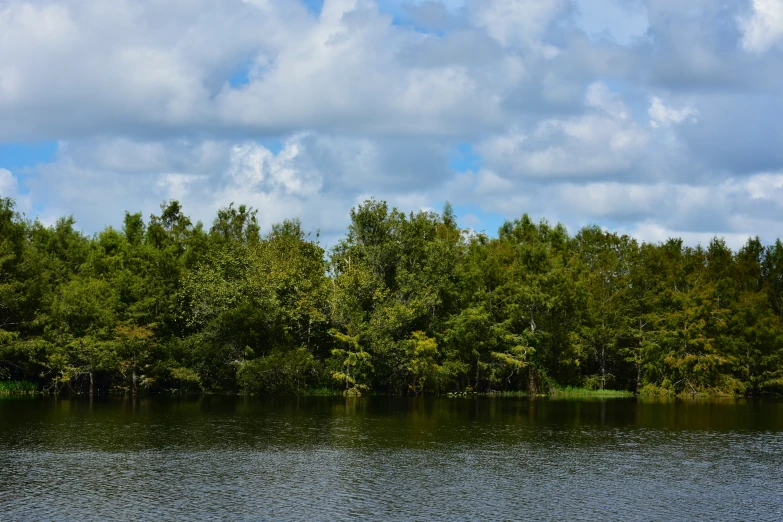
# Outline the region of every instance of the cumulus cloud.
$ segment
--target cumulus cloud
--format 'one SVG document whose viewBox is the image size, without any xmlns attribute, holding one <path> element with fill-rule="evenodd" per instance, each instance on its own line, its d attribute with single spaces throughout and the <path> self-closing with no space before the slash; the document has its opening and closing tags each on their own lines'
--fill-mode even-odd
<svg viewBox="0 0 783 522">
<path fill-rule="evenodd" d="M 752 0 L 752 12 L 748 15 L 739 18 L 739 24 L 743 34 L 742 45 L 748 51 L 758 53 L 766 51 L 771 47 L 783 43 L 783 0 Z"/>
<path fill-rule="evenodd" d="M 568 5 L 565 0 L 475 0 L 469 3 L 469 7 L 472 17 L 479 26 L 486 28 L 487 32 L 504 46 L 522 45 L 540 52 L 547 57 L 554 57 L 558 51 L 553 47 L 541 43 L 541 35 L 546 32 L 547 27 L 559 13 L 563 12 Z"/>
<path fill-rule="evenodd" d="M 523 181 L 486 190 L 487 179 L 496 182 L 495 175 L 480 172 L 462 175 L 460 188 L 449 194 L 455 203 L 478 203 L 490 208 L 507 218 L 517 217 L 525 211 L 534 217 L 564 222 L 572 233 L 584 225 L 597 224 L 650 241 L 664 241 L 671 237 L 682 237 L 691 244 L 706 244 L 713 237 L 724 237 L 732 247 L 740 247 L 750 236 L 759 235 L 765 241 L 769 242 L 783 235 L 783 224 L 778 217 L 783 211 L 783 173 L 767 173 L 755 175 L 743 180 L 727 179 L 719 183 L 705 185 L 667 182 L 629 183 L 606 181 L 568 182 L 553 184 L 543 184 Z"/>
<path fill-rule="evenodd" d="M 598 39 L 607 37 L 623 45 L 630 45 L 645 37 L 649 26 L 647 10 L 643 2 L 636 0 L 615 1 L 611 0 L 574 0 L 579 12 L 578 23 L 592 38 Z"/>
<path fill-rule="evenodd" d="M 243 1 L 175 3 L 120 0 L 109 5 L 97 0 L 49 2 L 12 1 L 0 7 L 0 48 L 15 50 L 0 54 L 0 115 L 17 123 L 13 128 L 0 128 L 0 139 L 72 138 L 99 132 L 176 135 L 195 131 L 211 133 L 242 132 L 287 133 L 309 128 L 415 133 L 449 133 L 500 120 L 499 98 L 505 73 L 477 75 L 447 57 L 426 67 L 407 66 L 399 60 L 402 50 L 428 43 L 426 36 L 397 25 L 370 0 L 327 0 L 317 19 L 300 2 Z M 238 72 L 248 80 L 237 85 L 227 80 Z M 519 74 L 510 71 L 512 82 Z"/>
<path fill-rule="evenodd" d="M 401 140 L 354 138 L 308 132 L 290 135 L 278 143 L 263 143 L 253 140 L 192 140 L 178 139 L 149 142 L 135 141 L 125 138 L 100 138 L 60 143 L 56 159 L 36 167 L 35 174 L 26 179 L 25 184 L 42 220 L 50 223 L 60 215 L 74 214 L 80 227 L 88 232 L 98 230 L 107 225 L 120 226 L 123 209 L 147 215 L 158 212 L 160 203 L 169 199 L 178 199 L 193 218 L 210 224 L 218 208 L 234 203 L 251 205 L 258 210 L 262 225 L 266 228 L 285 219 L 299 217 L 310 230 L 320 229 L 330 241 L 345 230 L 349 208 L 371 195 L 384 198 L 405 208 L 424 208 L 434 201 L 438 207 L 443 203 L 432 195 L 447 182 L 452 173 L 446 165 L 450 148 L 440 143 Z M 0 169 L 0 194 L 18 194 L 17 180 L 7 169 Z"/>
<path fill-rule="evenodd" d="M 234 68 L 253 54 L 274 53 L 286 38 L 308 20 L 307 9 L 296 3 L 276 3 L 269 9 L 247 2 L 234 1 L 219 3 L 197 1 L 184 3 L 121 0 L 109 4 L 95 0 L 30 2 L 14 0 L 0 6 L 0 80 L 0 116 L 16 124 L 0 128 L 0 139 L 37 138 L 67 139 L 84 133 L 132 131 L 150 133 L 202 124 L 210 118 L 210 97 L 214 95 Z M 279 23 L 284 15 L 287 23 Z"/>
<path fill-rule="evenodd" d="M 349 208 L 365 197 L 378 196 L 407 209 L 439 208 L 449 198 L 472 226 L 492 226 L 499 216 L 512 218 L 526 212 L 575 227 L 596 222 L 655 240 L 670 232 L 692 239 L 718 235 L 780 234 L 783 160 L 783 60 L 779 0 L 731 2 L 659 0 L 325 0 L 319 11 L 298 0 L 245 0 L 170 2 L 159 0 L 5 0 L 0 7 L 0 193 L 15 195 L 23 207 L 47 220 L 71 212 L 88 233 L 121 221 L 121 209 L 154 213 L 163 199 L 178 198 L 195 218 L 210 222 L 216 209 L 232 202 L 254 205 L 265 225 L 294 215 L 333 238 L 344 230 Z M 22 163 L 3 152 L 24 141 L 57 141 L 56 157 Z M 470 149 L 470 162 L 454 152 Z"/>
<path fill-rule="evenodd" d="M 687 120 L 694 122 L 696 121 L 698 113 L 690 104 L 678 109 L 665 106 L 662 100 L 654 95 L 647 113 L 650 117 L 650 125 L 655 128 L 662 126 L 667 127 L 673 124 L 677 124 Z"/>
<path fill-rule="evenodd" d="M 15 174 L 8 169 L 0 168 L 0 198 L 10 198 L 14 200 L 15 204 L 15 210 L 27 215 L 34 211 L 30 195 L 20 191 L 20 185 L 19 180 Z"/>
<path fill-rule="evenodd" d="M 648 132 L 631 117 L 629 108 L 616 93 L 611 92 L 605 84 L 599 82 L 589 85 L 584 96 L 586 111 L 582 115 L 565 119 L 551 118 L 541 121 L 528 132 L 516 130 L 487 139 L 478 148 L 488 165 L 497 171 L 512 173 L 518 177 L 548 179 L 555 178 L 585 178 L 610 176 L 629 170 L 634 164 L 634 160 L 642 154 L 650 139 Z"/>
<path fill-rule="evenodd" d="M 17 181 L 15 177 L 10 171 L 6 169 L 0 168 L 0 193 L 5 197 L 13 197 L 17 195 L 17 191 L 18 185 Z"/>
</svg>

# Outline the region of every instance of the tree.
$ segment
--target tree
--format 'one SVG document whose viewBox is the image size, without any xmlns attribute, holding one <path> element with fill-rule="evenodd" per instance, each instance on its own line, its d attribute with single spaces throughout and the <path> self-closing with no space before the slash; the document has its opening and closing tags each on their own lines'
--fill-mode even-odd
<svg viewBox="0 0 783 522">
<path fill-rule="evenodd" d="M 446 203 L 441 214 L 425 211 L 405 213 L 373 198 L 352 209 L 347 234 L 327 253 L 295 218 L 271 225 L 265 235 L 254 208 L 232 204 L 219 210 L 209 230 L 189 219 L 178 201 L 168 201 L 145 222 L 140 213 L 125 213 L 122 229 L 107 228 L 88 238 L 75 229 L 74 218 L 61 218 L 49 227 L 16 213 L 13 200 L 0 198 L 0 379 L 34 379 L 41 389 L 76 392 L 207 391 L 258 393 L 287 393 L 325 385 L 353 395 L 365 392 L 422 394 L 431 392 L 524 390 L 533 395 L 567 385 L 634 390 L 641 394 L 773 394 L 783 392 L 783 242 L 765 246 L 755 237 L 734 253 L 720 238 L 705 246 L 687 247 L 679 238 L 656 244 L 644 243 L 590 225 L 571 237 L 564 226 L 534 221 L 526 214 L 499 227 L 497 237 L 458 228 L 454 207 Z"/>
<path fill-rule="evenodd" d="M 411 381 L 408 385 L 409 392 L 419 394 L 424 392 L 428 382 L 432 383 L 441 369 L 438 363 L 438 348 L 435 339 L 428 337 L 423 331 L 416 331 L 411 334 L 411 339 L 406 343 L 407 353 L 407 359 L 406 368 L 410 375 Z"/>
<path fill-rule="evenodd" d="M 344 385 L 344 395 L 349 396 L 359 396 L 364 391 L 369 390 L 369 379 L 373 369 L 371 362 L 372 357 L 362 347 L 359 342 L 358 336 L 351 336 L 335 331 L 332 333 L 343 348 L 336 348 L 331 352 L 340 362 L 340 369 L 333 372 L 332 377 L 338 382 Z"/>
</svg>

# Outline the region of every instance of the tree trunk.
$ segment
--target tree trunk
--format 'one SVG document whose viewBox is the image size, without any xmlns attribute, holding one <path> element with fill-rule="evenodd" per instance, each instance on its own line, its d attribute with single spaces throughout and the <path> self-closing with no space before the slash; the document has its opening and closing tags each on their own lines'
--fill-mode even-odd
<svg viewBox="0 0 783 522">
<path fill-rule="evenodd" d="M 89 373 L 90 382 L 89 389 L 89 395 L 92 396 L 94 392 L 94 378 L 93 373 L 91 370 Z"/>
<path fill-rule="evenodd" d="M 636 387 L 635 385 L 636 390 L 636 394 L 638 395 L 640 391 L 641 371 L 641 362 L 637 362 L 636 365 L 637 372 L 636 383 Z"/>
<path fill-rule="evenodd" d="M 132 373 L 132 380 L 131 387 L 132 395 L 136 395 L 137 390 L 136 387 L 136 375 L 135 368 Z"/>
<path fill-rule="evenodd" d="M 536 384 L 535 379 L 535 373 L 534 369 L 532 365 L 528 365 L 528 392 L 529 396 L 534 396 L 537 392 Z"/>
<path fill-rule="evenodd" d="M 479 368 L 480 356 L 477 355 L 477 359 L 476 370 L 474 386 L 474 392 L 478 391 L 479 373 Z"/>
<path fill-rule="evenodd" d="M 637 375 L 636 380 L 636 394 L 638 395 L 640 390 L 641 374 L 642 358 L 643 340 L 643 336 L 644 332 L 643 329 L 645 325 L 640 317 L 639 322 L 639 349 L 638 358 L 636 362 Z"/>
</svg>

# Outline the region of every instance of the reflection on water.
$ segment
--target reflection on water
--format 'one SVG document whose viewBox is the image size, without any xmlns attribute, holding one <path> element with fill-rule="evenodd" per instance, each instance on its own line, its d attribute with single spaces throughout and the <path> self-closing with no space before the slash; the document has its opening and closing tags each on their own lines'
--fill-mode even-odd
<svg viewBox="0 0 783 522">
<path fill-rule="evenodd" d="M 783 402 L 738 400 L 646 402 L 632 399 L 586 400 L 323 398 L 275 399 L 207 397 L 196 400 L 139 399 L 59 400 L 47 398 L 0 398 L 0 519 L 323 519 L 492 520 L 537 519 L 706 519 L 783 520 Z"/>
</svg>

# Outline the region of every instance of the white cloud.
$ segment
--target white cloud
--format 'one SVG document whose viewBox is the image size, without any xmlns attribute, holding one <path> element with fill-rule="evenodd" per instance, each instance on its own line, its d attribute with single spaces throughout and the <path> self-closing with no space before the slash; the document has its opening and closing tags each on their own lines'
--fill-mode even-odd
<svg viewBox="0 0 783 522">
<path fill-rule="evenodd" d="M 672 192 L 668 186 L 663 184 L 653 185 L 628 184 L 613 182 L 596 182 L 598 183 L 579 184 L 567 183 L 560 186 L 558 191 L 560 200 L 573 210 L 583 215 L 591 215 L 597 218 L 614 218 L 631 216 L 648 215 L 658 210 L 666 195 Z"/>
<path fill-rule="evenodd" d="M 478 25 L 485 28 L 490 35 L 505 46 L 523 45 L 541 50 L 548 57 L 553 57 L 556 52 L 551 46 L 541 45 L 539 38 L 546 31 L 547 25 L 568 6 L 565 0 L 473 0 L 469 5 L 472 16 Z"/>
<path fill-rule="evenodd" d="M 230 75 L 250 56 L 273 55 L 305 25 L 312 23 L 305 7 L 297 2 L 269 2 L 259 5 L 234 0 L 218 3 L 196 0 L 189 2 L 168 2 L 119 0 L 109 3 L 98 0 L 27 1 L 11 0 L 0 4 L 0 49 L 14 51 L 0 53 L 0 117 L 17 125 L 0 127 L 0 139 L 52 137 L 68 139 L 84 133 L 103 132 L 158 132 L 214 122 L 211 99 Z"/>
<path fill-rule="evenodd" d="M 751 14 L 739 18 L 739 27 L 743 34 L 742 43 L 744 49 L 751 52 L 758 53 L 764 52 L 773 46 L 783 44 L 783 0 L 753 0 Z"/>
<path fill-rule="evenodd" d="M 0 196 L 5 197 L 17 197 L 18 183 L 16 177 L 8 170 L 0 167 Z"/>
<path fill-rule="evenodd" d="M 41 165 L 37 175 L 29 178 L 25 206 L 45 207 L 44 221 L 73 212 L 80 225 L 90 232 L 109 224 L 120 225 L 123 209 L 155 213 L 161 200 L 177 198 L 192 217 L 210 224 L 218 208 L 233 202 L 255 206 L 264 227 L 287 218 L 300 217 L 308 230 L 321 229 L 324 243 L 331 244 L 346 230 L 348 208 L 373 195 L 407 210 L 439 208 L 445 200 L 480 208 L 485 212 L 514 218 L 524 213 L 566 223 L 572 232 L 589 223 L 600 223 L 648 240 L 664 239 L 667 234 L 683 236 L 687 241 L 703 241 L 716 235 L 726 237 L 734 247 L 758 232 L 767 242 L 783 234 L 783 172 L 760 173 L 743 179 L 725 178 L 721 183 L 702 183 L 554 180 L 544 184 L 534 179 L 513 178 L 485 167 L 428 184 L 397 185 L 394 145 L 386 142 L 339 138 L 313 133 L 290 136 L 275 151 L 254 141 L 161 144 L 166 152 L 151 164 L 144 156 L 133 170 L 133 150 L 154 150 L 153 144 L 104 141 L 64 144 L 54 163 Z M 106 169 L 104 149 L 127 152 L 125 170 Z M 0 191 L 17 191 L 17 180 L 4 168 L 0 172 Z M 428 175 L 425 156 L 413 178 Z M 469 226 L 478 226 L 483 219 L 467 216 Z"/>
<path fill-rule="evenodd" d="M 740 180 L 727 178 L 720 182 L 687 183 L 664 181 L 649 182 L 601 181 L 576 182 L 555 180 L 544 184 L 531 180 L 519 180 L 494 191 L 481 190 L 484 179 L 477 173 L 464 173 L 458 186 L 448 193 L 448 198 L 457 205 L 475 205 L 489 212 L 496 212 L 508 219 L 519 217 L 524 211 L 536 218 L 546 218 L 551 222 L 562 221 L 573 234 L 582 226 L 596 224 L 649 241 L 664 241 L 670 237 L 682 237 L 687 244 L 706 243 L 713 237 L 724 237 L 733 248 L 739 247 L 750 237 L 758 235 L 768 244 L 783 234 L 783 179 L 783 173 L 761 173 Z"/>
<path fill-rule="evenodd" d="M 264 227 L 288 218 L 299 217 L 308 229 L 321 229 L 328 242 L 344 232 L 350 207 L 369 195 L 383 198 L 406 209 L 426 208 L 434 201 L 437 209 L 443 202 L 429 192 L 442 184 L 450 173 L 445 166 L 450 148 L 432 143 L 338 137 L 311 132 L 292 135 L 282 141 L 279 148 L 254 141 L 176 140 L 156 142 L 136 142 L 126 138 L 108 139 L 104 138 L 61 143 L 55 160 L 38 166 L 26 179 L 30 202 L 48 223 L 60 215 L 74 214 L 80 227 L 87 232 L 94 232 L 108 225 L 120 226 L 124 210 L 157 213 L 161 200 L 178 199 L 192 218 L 210 224 L 218 208 L 234 203 L 255 206 Z M 3 168 L 0 172 L 0 190 L 16 189 L 16 179 Z"/>
<path fill-rule="evenodd" d="M 743 246 L 751 235 L 743 233 L 694 232 L 687 229 L 670 229 L 653 222 L 644 222 L 627 231 L 627 232 L 641 240 L 653 243 L 665 242 L 669 239 L 676 238 L 682 239 L 685 244 L 694 246 L 697 245 L 707 246 L 713 238 L 723 238 L 729 247 L 736 250 Z"/>
<path fill-rule="evenodd" d="M 783 173 L 778 174 L 768 173 L 763 173 L 749 177 L 745 184 L 749 196 L 753 199 L 763 199 L 775 201 L 782 201 L 783 193 Z"/>
<path fill-rule="evenodd" d="M 633 0 L 629 1 L 603 0 L 574 0 L 580 12 L 579 24 L 590 36 L 600 38 L 606 35 L 622 45 L 629 45 L 645 35 L 649 27 L 649 23 L 647 15 L 647 10 L 641 1 Z"/>
<path fill-rule="evenodd" d="M 588 178 L 597 176 L 616 175 L 633 167 L 635 161 L 643 154 L 650 139 L 649 133 L 631 118 L 629 109 L 618 96 L 601 83 L 593 83 L 587 88 L 585 96 L 586 112 L 580 116 L 564 119 L 552 118 L 541 121 L 527 134 L 515 129 L 504 135 L 496 135 L 482 142 L 478 147 L 488 166 L 497 172 L 503 172 L 526 178 Z"/>
<path fill-rule="evenodd" d="M 17 125 L 0 127 L 0 139 L 76 139 L 89 134 L 179 135 L 202 131 L 212 135 L 235 132 L 284 134 L 311 129 L 391 133 L 452 134 L 488 124 L 498 125 L 502 119 L 500 104 L 504 90 L 523 79 L 524 67 L 515 57 L 498 52 L 489 62 L 502 64 L 496 73 L 477 74 L 444 55 L 423 67 L 404 63 L 402 51 L 426 44 L 427 37 L 396 24 L 370 0 L 326 0 L 320 17 L 314 18 L 299 1 L 244 2 L 235 0 L 217 3 L 200 0 L 182 3 L 161 3 L 151 0 L 104 2 L 97 0 L 42 2 L 10 1 L 0 5 L 0 48 L 15 51 L 0 53 L 0 117 Z M 246 67 L 247 84 L 231 85 L 228 79 Z"/>
<path fill-rule="evenodd" d="M 459 63 L 453 55 L 430 53 L 432 60 L 427 63 L 408 63 L 400 56 L 426 50 L 433 45 L 427 38 L 393 25 L 389 17 L 378 12 L 372 2 L 326 2 L 318 23 L 307 28 L 276 56 L 265 72 L 246 86 L 237 89 L 226 85 L 216 97 L 216 113 L 226 125 L 235 124 L 252 129 L 334 129 L 385 134 L 451 134 L 465 132 L 475 126 L 498 124 L 502 119 L 499 102 L 504 88 L 522 79 L 524 67 L 510 57 L 498 74 L 484 75 Z"/>
<path fill-rule="evenodd" d="M 513 191 L 513 184 L 510 180 L 502 178 L 490 170 L 486 169 L 481 169 L 477 174 L 475 186 L 475 191 L 479 194 L 485 194 L 489 195 L 494 194 L 498 196 L 503 196 L 503 195 Z"/>
<path fill-rule="evenodd" d="M 473 223 L 492 221 L 474 209 L 515 218 L 525 211 L 576 227 L 593 221 L 656 237 L 671 231 L 700 234 L 780 233 L 783 118 L 778 117 L 783 91 L 783 56 L 775 48 L 780 43 L 779 1 L 734 2 L 655 0 L 450 0 L 446 6 L 416 0 L 425 27 L 406 25 L 400 0 L 326 0 L 319 16 L 297 0 L 244 0 L 169 2 L 146 0 L 4 0 L 0 10 L 0 142 L 59 141 L 59 150 L 52 162 L 24 169 L 12 155 L 0 155 L 0 189 L 13 190 L 47 219 L 72 212 L 89 233 L 121 220 L 122 209 L 156 212 L 162 199 L 179 198 L 193 217 L 210 222 L 217 208 L 232 201 L 258 206 L 263 224 L 294 216 L 332 236 L 344 232 L 349 206 L 372 194 L 408 209 L 439 208 L 445 198 L 471 209 Z M 475 155 L 468 166 L 453 163 L 457 146 L 469 145 Z"/>
<path fill-rule="evenodd" d="M 300 136 L 294 136 L 286 141 L 284 148 L 275 154 L 265 147 L 252 142 L 248 142 L 233 146 L 231 151 L 229 168 L 227 173 L 231 180 L 228 191 L 233 197 L 258 192 L 279 193 L 294 196 L 310 196 L 318 192 L 322 184 L 321 174 L 317 171 L 308 171 L 296 162 L 303 153 L 303 146 Z M 223 196 L 224 200 L 237 198 Z"/>
<path fill-rule="evenodd" d="M 191 192 L 192 186 L 204 181 L 205 176 L 192 175 L 177 173 L 171 173 L 169 174 L 161 174 L 155 184 L 158 193 L 163 194 L 165 199 L 173 199 L 181 201 L 188 199 Z"/>
<path fill-rule="evenodd" d="M 0 198 L 12 198 L 16 205 L 15 210 L 28 215 L 32 209 L 31 198 L 29 194 L 25 194 L 20 191 L 19 180 L 9 169 L 0 168 Z"/>
<path fill-rule="evenodd" d="M 676 109 L 665 106 L 660 97 L 654 96 L 651 100 L 650 106 L 648 110 L 648 114 L 650 118 L 650 124 L 653 128 L 662 127 L 667 127 L 673 124 L 678 124 L 687 120 L 693 122 L 697 121 L 698 113 L 690 104 L 685 106 L 680 109 Z"/>
</svg>

